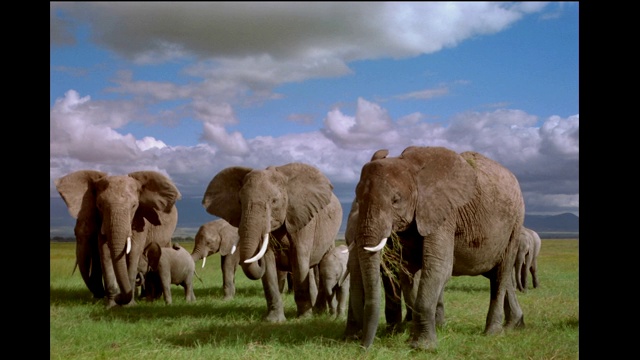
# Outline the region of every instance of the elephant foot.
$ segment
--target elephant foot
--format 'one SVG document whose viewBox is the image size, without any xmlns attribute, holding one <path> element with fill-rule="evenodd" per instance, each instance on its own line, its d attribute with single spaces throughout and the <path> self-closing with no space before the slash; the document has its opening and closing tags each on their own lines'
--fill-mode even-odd
<svg viewBox="0 0 640 360">
<path fill-rule="evenodd" d="M 286 320 L 283 311 L 277 311 L 273 310 L 275 311 L 269 311 L 265 317 L 264 318 L 265 321 L 271 323 L 278 323 L 285 322 Z"/>
<path fill-rule="evenodd" d="M 505 325 L 505 329 L 521 329 L 525 327 L 524 318 L 523 314 L 522 316 L 521 314 L 516 320 L 510 321 Z"/>
<path fill-rule="evenodd" d="M 435 351 L 437 348 L 437 338 L 429 339 L 423 336 L 412 336 L 408 341 L 411 348 L 416 350 L 431 351 Z"/>
<path fill-rule="evenodd" d="M 311 309 L 307 309 L 306 311 L 300 312 L 297 314 L 297 318 L 302 319 L 306 319 L 311 318 L 314 314 L 314 313 L 319 315 L 323 313 L 322 311 Z"/>
<path fill-rule="evenodd" d="M 501 324 L 497 323 L 491 323 L 486 326 L 484 333 L 484 335 L 496 335 L 502 333 L 503 329 L 503 327 Z"/>
<path fill-rule="evenodd" d="M 114 307 L 118 306 L 114 299 L 105 298 L 105 308 L 108 310 Z"/>
</svg>

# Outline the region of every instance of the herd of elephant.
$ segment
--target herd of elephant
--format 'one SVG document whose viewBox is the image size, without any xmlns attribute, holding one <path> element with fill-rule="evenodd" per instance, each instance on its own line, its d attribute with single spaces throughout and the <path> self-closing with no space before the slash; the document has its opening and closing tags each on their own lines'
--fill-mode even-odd
<svg viewBox="0 0 640 360">
<path fill-rule="evenodd" d="M 122 176 L 91 170 L 76 171 L 55 180 L 56 187 L 75 221 L 76 261 L 84 282 L 95 298 L 105 299 L 106 308 L 136 305 L 137 285 L 142 287 L 145 297 L 153 299 L 163 295 L 166 303 L 171 303 L 171 283 L 184 286 L 186 301 L 194 301 L 193 282 L 196 261 L 220 252 L 225 300 L 235 296 L 235 272 L 238 265 L 249 279 L 262 281 L 267 308 L 264 319 L 269 322 L 285 322 L 282 293 L 288 275 L 293 289 L 298 318 L 329 310 L 339 318 L 346 312 L 345 340 L 358 340 L 364 348 L 370 348 L 377 332 L 381 305 L 380 280 L 384 289 L 387 330 L 393 332 L 402 324 L 410 324 L 409 346 L 416 349 L 435 349 L 437 345 L 436 327 L 444 324 L 443 289 L 451 276 L 484 276 L 490 280 L 490 299 L 484 333 L 489 335 L 524 326 L 524 316 L 516 296 L 516 290 L 526 291 L 528 272 L 533 276 L 533 288 L 538 286 L 536 259 L 540 249 L 540 238 L 535 232 L 524 227 L 524 202 L 517 178 L 502 165 L 476 152 L 457 153 L 447 148 L 410 146 L 397 157 L 390 157 L 387 150 L 379 150 L 363 165 L 346 225 L 345 245 L 335 246 L 343 212 L 329 179 L 316 168 L 304 163 L 292 163 L 260 169 L 237 166 L 228 167 L 215 174 L 204 192 L 202 203 L 208 213 L 220 218 L 202 225 L 197 233 L 192 253 L 170 242 L 179 218 L 176 202 L 182 197 L 177 187 L 167 176 L 155 171 L 139 171 Z M 393 251 L 401 261 L 400 266 L 386 266 Z M 402 316 L 402 301 L 406 306 L 404 322 Z"/>
</svg>

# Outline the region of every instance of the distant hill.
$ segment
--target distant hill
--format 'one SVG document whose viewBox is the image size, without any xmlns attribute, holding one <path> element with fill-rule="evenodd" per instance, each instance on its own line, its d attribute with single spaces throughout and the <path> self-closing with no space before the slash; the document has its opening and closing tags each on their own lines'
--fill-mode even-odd
<svg viewBox="0 0 640 360">
<path fill-rule="evenodd" d="M 541 238 L 577 238 L 579 233 L 579 218 L 570 213 L 555 215 L 525 215 L 525 226 L 534 230 L 540 234 Z M 202 224 L 218 218 L 206 212 L 199 198 L 183 198 L 177 202 L 178 210 L 178 223 L 175 236 L 180 237 L 194 237 L 197 231 Z M 73 228 L 76 222 L 69 214 L 66 206 L 61 198 L 50 198 L 50 237 L 58 236 L 67 237 L 73 237 Z M 339 237 L 343 237 L 351 202 L 342 204 L 343 210 L 343 220 L 339 233 Z"/>
</svg>

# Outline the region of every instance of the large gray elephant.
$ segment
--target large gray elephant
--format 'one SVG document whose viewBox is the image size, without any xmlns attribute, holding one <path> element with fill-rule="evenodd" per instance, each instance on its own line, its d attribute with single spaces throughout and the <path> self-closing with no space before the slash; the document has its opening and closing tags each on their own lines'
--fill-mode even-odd
<svg viewBox="0 0 640 360">
<path fill-rule="evenodd" d="M 206 223 L 201 226 L 196 234 L 195 238 L 194 247 L 191 256 L 195 263 L 202 258 L 202 263 L 201 267 L 204 268 L 208 256 L 219 253 L 221 257 L 221 269 L 223 277 L 223 300 L 229 300 L 234 298 L 236 292 L 235 283 L 235 276 L 237 267 L 240 261 L 240 256 L 236 248 L 239 238 L 238 229 L 230 224 L 224 219 L 218 219 Z M 280 292 L 283 293 L 287 285 L 289 290 L 292 290 L 292 279 L 290 273 L 285 271 L 278 271 L 278 279 Z"/>
<path fill-rule="evenodd" d="M 334 243 L 341 223 L 342 209 L 329 180 L 317 168 L 301 163 L 291 163 L 281 166 L 271 166 L 264 169 L 253 169 L 245 167 L 231 167 L 224 169 L 214 176 L 206 190 L 202 202 L 207 212 L 227 220 L 232 225 L 238 228 L 239 238 L 238 248 L 242 269 L 246 276 L 254 281 L 261 278 L 267 303 L 267 312 L 265 319 L 270 322 L 281 322 L 286 320 L 278 280 L 278 271 L 291 271 L 298 318 L 312 314 L 314 304 L 310 288 L 309 275 L 310 269 L 318 265 L 322 257 Z M 324 303 L 319 294 L 315 304 L 320 305 Z"/>
<path fill-rule="evenodd" d="M 410 347 L 418 349 L 433 349 L 437 347 L 436 311 L 447 281 L 451 276 L 470 275 L 482 275 L 490 279 L 490 302 L 485 327 L 485 334 L 494 334 L 508 328 L 524 326 L 523 314 L 517 299 L 512 277 L 519 240 L 519 232 L 524 220 L 524 203 L 518 181 L 511 172 L 496 162 L 476 152 L 457 153 L 442 147 L 407 147 L 399 157 L 387 157 L 388 150 L 378 150 L 363 168 L 356 190 L 359 212 L 355 233 L 355 248 L 350 253 L 350 306 L 345 333 L 346 338 L 361 336 L 361 343 L 366 349 L 371 346 L 378 326 L 380 306 L 380 280 L 381 252 L 390 236 L 399 240 L 388 242 L 400 248 L 405 269 L 412 274 L 421 271 L 414 305 L 410 339 Z"/>
<path fill-rule="evenodd" d="M 339 245 L 334 247 L 324 255 L 318 266 L 319 290 L 323 292 L 326 300 L 330 315 L 337 317 L 341 317 L 347 309 L 349 292 L 350 281 L 347 266 L 349 250 L 346 245 Z"/>
<path fill-rule="evenodd" d="M 77 219 L 74 231 L 76 239 L 76 260 L 84 282 L 97 299 L 106 297 L 106 307 L 110 308 L 116 305 L 135 305 L 134 292 L 139 260 L 145 246 L 153 241 L 165 247 L 170 246 L 172 235 L 176 227 L 178 214 L 174 203 L 181 198 L 180 192 L 171 180 L 163 174 L 153 171 L 139 171 L 124 175 L 116 175 L 110 176 L 103 172 L 91 170 L 80 170 L 55 180 L 56 188 L 68 207 L 70 215 Z"/>
<path fill-rule="evenodd" d="M 537 260 L 541 247 L 541 240 L 537 232 L 523 226 L 520 235 L 520 243 L 515 264 L 515 272 L 517 289 L 523 292 L 527 291 L 528 274 L 530 271 L 532 278 L 533 288 L 537 288 L 539 284 L 537 273 Z"/>
<path fill-rule="evenodd" d="M 172 304 L 171 284 L 181 285 L 184 289 L 186 302 L 192 302 L 196 300 L 193 288 L 193 280 L 195 273 L 195 263 L 188 251 L 178 244 L 174 244 L 170 247 L 162 247 L 157 243 L 152 241 L 144 249 L 143 255 L 147 260 L 149 268 L 147 277 L 156 272 L 161 282 L 161 288 L 149 291 L 148 299 L 152 300 L 156 298 L 156 292 L 160 291 L 163 295 L 166 304 Z"/>
</svg>

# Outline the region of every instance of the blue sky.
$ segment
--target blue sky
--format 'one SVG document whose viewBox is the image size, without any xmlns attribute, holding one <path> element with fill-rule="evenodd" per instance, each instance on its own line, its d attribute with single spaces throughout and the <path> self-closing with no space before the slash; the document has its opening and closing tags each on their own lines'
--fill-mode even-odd
<svg viewBox="0 0 640 360">
<path fill-rule="evenodd" d="M 361 168 L 376 150 L 386 147 L 394 157 L 409 145 L 444 146 L 460 152 L 474 149 L 500 162 L 513 171 L 522 185 L 527 214 L 579 213 L 578 157 L 579 153 L 578 2 L 506 2 L 488 3 L 390 2 L 182 3 L 50 2 L 50 194 L 59 199 L 53 180 L 79 169 L 95 169 L 118 175 L 145 169 L 160 171 L 173 179 L 184 197 L 201 199 L 208 182 L 219 170 L 236 165 L 258 168 L 298 161 L 314 165 L 330 178 L 342 203 L 351 202 Z"/>
</svg>

